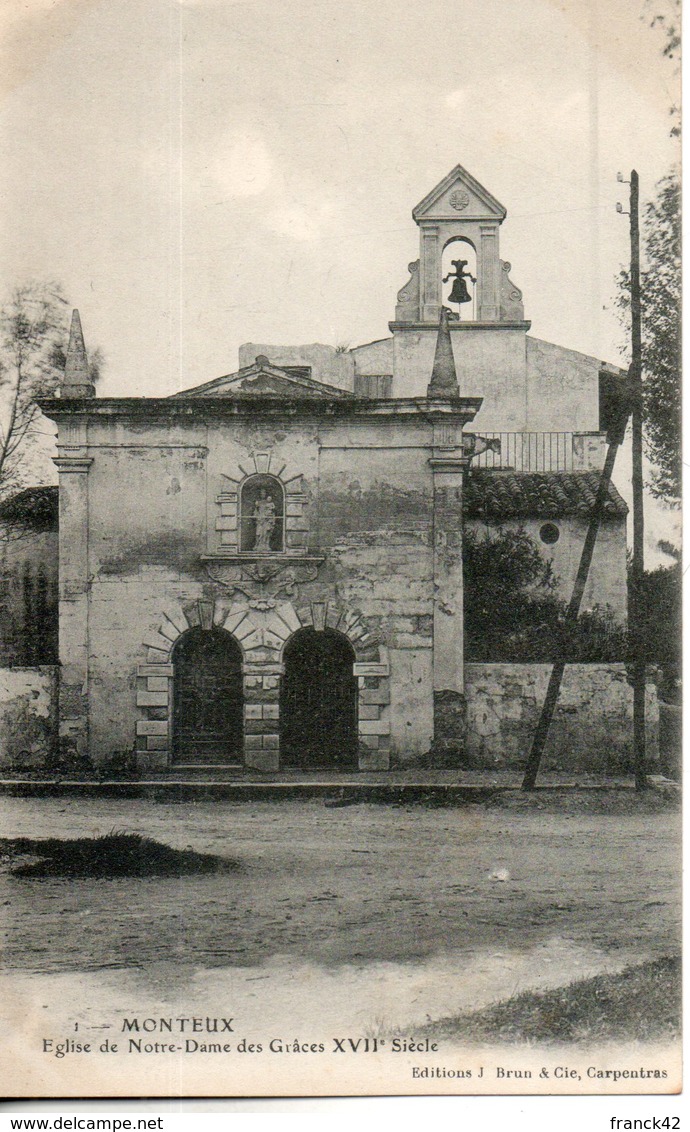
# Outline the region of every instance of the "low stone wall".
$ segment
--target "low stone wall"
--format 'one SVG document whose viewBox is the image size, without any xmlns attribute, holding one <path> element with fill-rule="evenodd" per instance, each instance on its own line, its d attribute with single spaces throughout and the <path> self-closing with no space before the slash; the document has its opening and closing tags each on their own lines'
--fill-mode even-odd
<svg viewBox="0 0 690 1132">
<path fill-rule="evenodd" d="M 0 668 L 0 768 L 28 769 L 47 766 L 54 759 L 57 728 L 57 665 L 45 665 L 36 667 Z"/>
<path fill-rule="evenodd" d="M 542 769 L 610 774 L 629 773 L 632 769 L 632 691 L 624 664 L 579 664 L 567 666 L 560 695 L 542 765 Z M 547 664 L 469 664 L 465 668 L 467 712 L 467 764 L 479 768 L 522 767 L 528 754 L 552 667 Z M 28 668 L 0 668 L 0 769 L 44 767 L 54 761 L 57 724 L 57 665 Z M 659 705 L 654 684 L 647 684 L 647 756 L 649 771 L 659 770 Z"/>
<path fill-rule="evenodd" d="M 674 780 L 680 782 L 682 778 L 682 709 L 679 705 L 671 704 L 659 701 L 659 769 L 661 773 Z"/>
<path fill-rule="evenodd" d="M 567 666 L 541 769 L 613 774 L 628 773 L 632 770 L 632 690 L 624 664 L 574 664 Z M 466 749 L 468 764 L 477 767 L 522 767 L 528 754 L 545 695 L 551 669 L 550 664 L 487 664 L 471 663 L 466 665 L 467 731 Z M 655 771 L 659 758 L 659 708 L 655 686 L 648 683 L 646 708 L 648 768 Z"/>
</svg>

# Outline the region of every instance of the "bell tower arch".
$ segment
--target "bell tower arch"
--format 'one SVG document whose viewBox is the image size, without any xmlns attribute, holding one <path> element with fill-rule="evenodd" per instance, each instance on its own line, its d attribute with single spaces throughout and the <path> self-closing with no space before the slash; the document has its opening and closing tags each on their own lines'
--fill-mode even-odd
<svg viewBox="0 0 690 1132">
<path fill-rule="evenodd" d="M 506 277 L 511 265 L 501 261 L 499 243 L 500 227 L 507 214 L 504 206 L 461 166 L 457 165 L 413 210 L 413 217 L 420 230 L 420 257 L 410 267 L 411 278 L 399 292 L 396 310 L 396 323 L 420 323 L 437 325 L 443 300 L 445 250 L 454 242 L 460 259 L 463 243 L 473 250 L 476 282 L 472 283 L 472 322 L 491 323 L 524 320 L 520 291 Z M 467 320 L 467 312 L 460 316 Z"/>
<path fill-rule="evenodd" d="M 476 252 L 476 279 L 475 320 L 479 322 L 494 322 L 500 320 L 500 280 L 499 229 L 506 215 L 505 207 L 461 166 L 457 165 L 413 210 L 413 217 L 420 230 L 420 322 L 438 322 L 442 297 L 442 254 L 447 245 L 453 241 L 466 241 Z"/>
</svg>

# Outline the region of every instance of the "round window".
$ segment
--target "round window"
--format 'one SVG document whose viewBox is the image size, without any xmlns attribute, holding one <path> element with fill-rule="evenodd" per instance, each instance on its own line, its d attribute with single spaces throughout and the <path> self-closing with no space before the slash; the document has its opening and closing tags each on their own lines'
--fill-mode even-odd
<svg viewBox="0 0 690 1132">
<path fill-rule="evenodd" d="M 560 532 L 558 527 L 555 523 L 547 522 L 542 525 L 539 532 L 541 540 L 546 544 L 549 545 L 555 544 L 560 538 Z"/>
</svg>

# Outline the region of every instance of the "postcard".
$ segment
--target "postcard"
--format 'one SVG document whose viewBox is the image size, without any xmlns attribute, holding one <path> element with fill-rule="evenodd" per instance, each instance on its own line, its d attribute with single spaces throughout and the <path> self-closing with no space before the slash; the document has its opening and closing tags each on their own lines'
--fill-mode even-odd
<svg viewBox="0 0 690 1132">
<path fill-rule="evenodd" d="M 0 1047 L 5 1095 L 18 1098 L 667 1095 L 680 1092 L 680 360 L 679 9 L 626 0 L 408 5 L 254 0 L 34 0 L 4 12 L 0 354 L 0 779 L 3 960 Z"/>
</svg>

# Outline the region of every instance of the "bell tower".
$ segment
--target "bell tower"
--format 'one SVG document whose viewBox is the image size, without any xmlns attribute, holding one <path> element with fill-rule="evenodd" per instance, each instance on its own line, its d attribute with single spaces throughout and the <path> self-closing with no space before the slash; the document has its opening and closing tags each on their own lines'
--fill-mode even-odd
<svg viewBox="0 0 690 1132">
<path fill-rule="evenodd" d="M 506 208 L 465 169 L 458 164 L 413 209 L 412 216 L 419 229 L 419 259 L 409 265 L 410 278 L 397 295 L 395 321 L 388 325 L 393 333 L 396 382 L 401 395 L 418 395 L 427 382 L 442 308 L 446 308 L 461 394 L 483 395 L 485 390 L 476 383 L 495 370 L 499 355 L 507 382 L 524 379 L 525 336 L 530 324 L 525 321 L 522 294 L 509 278 L 511 264 L 500 259 L 500 227 L 506 216 Z"/>
<path fill-rule="evenodd" d="M 524 320 L 521 292 L 507 279 L 510 266 L 499 259 L 499 231 L 507 210 L 470 174 L 458 164 L 413 210 L 413 217 L 420 230 L 420 258 L 410 266 L 411 279 L 399 293 L 395 322 L 439 323 L 440 307 L 444 304 L 443 285 L 444 254 L 449 248 L 455 255 L 453 262 L 466 260 L 475 266 L 472 301 L 474 321 L 479 323 Z M 449 306 L 453 309 L 453 299 L 449 297 Z"/>
</svg>

